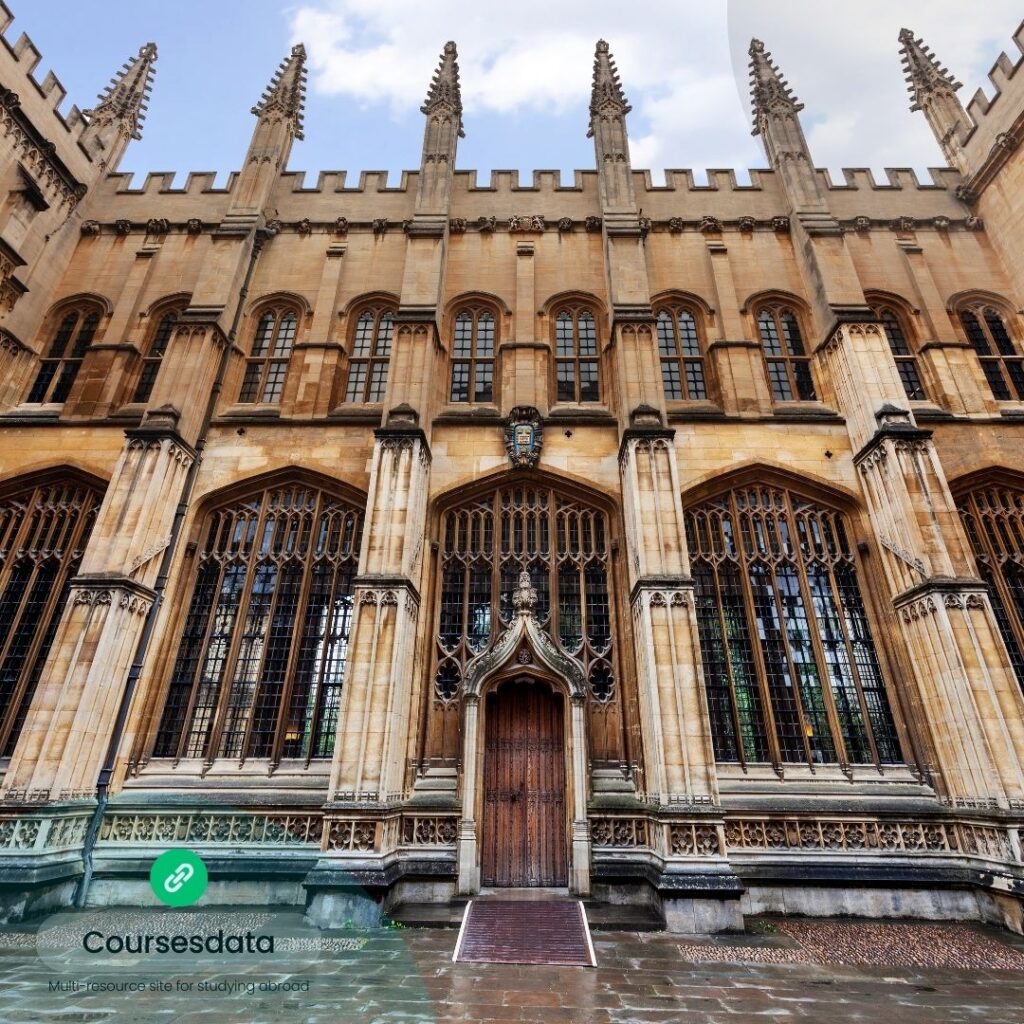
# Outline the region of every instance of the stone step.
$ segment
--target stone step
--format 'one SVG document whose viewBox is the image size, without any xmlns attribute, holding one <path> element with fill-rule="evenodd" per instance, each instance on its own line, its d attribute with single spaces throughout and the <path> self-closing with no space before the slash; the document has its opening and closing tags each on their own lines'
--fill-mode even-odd
<svg viewBox="0 0 1024 1024">
<path fill-rule="evenodd" d="M 403 903 L 390 912 L 389 918 L 408 927 L 427 928 L 457 928 L 461 925 L 467 900 L 460 900 L 449 903 Z"/>
<path fill-rule="evenodd" d="M 664 921 L 660 914 L 652 907 L 640 904 L 616 904 L 594 901 L 583 901 L 591 931 L 659 931 L 664 929 Z"/>
</svg>

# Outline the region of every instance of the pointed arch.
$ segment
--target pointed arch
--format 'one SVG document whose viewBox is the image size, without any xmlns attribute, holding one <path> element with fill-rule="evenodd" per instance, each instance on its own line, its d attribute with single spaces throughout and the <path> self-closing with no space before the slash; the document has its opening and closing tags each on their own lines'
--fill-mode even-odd
<svg viewBox="0 0 1024 1024">
<path fill-rule="evenodd" d="M 29 709 L 69 595 L 70 580 L 77 574 L 107 485 L 96 477 L 69 466 L 56 466 L 45 470 L 21 475 L 0 482 L 0 756 L 11 756 Z"/>
<path fill-rule="evenodd" d="M 796 492 L 810 499 L 850 514 L 859 512 L 862 507 L 861 499 L 855 492 L 827 478 L 806 473 L 795 474 L 787 465 L 757 459 L 724 472 L 712 471 L 690 483 L 682 492 L 682 504 L 686 506 L 737 488 L 762 484 Z"/>
<path fill-rule="evenodd" d="M 1006 299 L 994 293 L 981 290 L 973 290 L 956 293 L 950 300 L 950 311 L 963 336 L 974 350 L 993 397 L 998 401 L 1024 401 L 1024 343 L 1019 316 Z"/>
<path fill-rule="evenodd" d="M 714 746 L 719 762 L 770 763 L 781 773 L 787 764 L 835 763 L 849 772 L 852 765 L 881 765 L 901 762 L 900 743 L 858 580 L 856 540 L 844 509 L 843 495 L 831 487 L 819 488 L 769 466 L 748 466 L 693 487 L 683 498 L 687 543 L 695 586 L 695 607 Z"/>
<path fill-rule="evenodd" d="M 142 359 L 129 400 L 133 403 L 144 403 L 149 401 L 163 360 L 178 320 L 191 301 L 191 293 L 181 292 L 165 296 L 153 302 L 144 315 L 149 324 L 142 348 Z"/>
<path fill-rule="evenodd" d="M 111 310 L 110 301 L 91 293 L 81 293 L 64 299 L 54 305 L 44 319 L 43 340 L 39 368 L 25 402 L 33 404 L 61 404 L 67 400 L 89 347 L 102 333 L 102 327 Z"/>
<path fill-rule="evenodd" d="M 1021 559 L 1024 548 L 1024 472 L 1001 466 L 992 466 L 970 472 L 950 481 L 950 486 L 980 576 L 988 586 L 994 614 L 1018 683 L 1024 688 L 1024 564 Z"/>
<path fill-rule="evenodd" d="M 356 501 L 349 485 L 306 470 L 290 468 L 271 471 L 208 494 L 201 500 L 187 551 L 191 593 L 180 614 L 178 643 L 154 747 L 155 757 L 217 759 L 317 760 L 332 756 L 352 617 L 354 583 L 360 552 L 365 496 Z"/>
</svg>

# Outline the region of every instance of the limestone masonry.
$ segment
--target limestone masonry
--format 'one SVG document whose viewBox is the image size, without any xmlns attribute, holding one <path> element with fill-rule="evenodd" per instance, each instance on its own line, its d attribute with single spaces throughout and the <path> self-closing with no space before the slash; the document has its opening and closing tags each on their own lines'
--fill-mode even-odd
<svg viewBox="0 0 1024 1024">
<path fill-rule="evenodd" d="M 595 901 L 644 903 L 676 932 L 737 928 L 746 912 L 895 915 L 993 920 L 1021 931 L 1024 905 L 1024 92 L 1024 27 L 965 109 L 953 77 L 909 29 L 898 37 L 913 106 L 927 118 L 949 163 L 922 183 L 909 170 L 845 172 L 841 182 L 814 168 L 794 94 L 760 40 L 750 44 L 753 120 L 771 165 L 740 186 L 732 172 L 667 171 L 664 187 L 630 166 L 626 99 L 607 43 L 597 42 L 589 120 L 597 167 L 561 176 L 455 170 L 463 114 L 455 43 L 446 44 L 425 101 L 422 164 L 391 189 L 383 172 L 304 174 L 286 170 L 292 141 L 301 137 L 306 51 L 293 47 L 259 100 L 243 169 L 214 189 L 213 174 L 149 175 L 140 186 L 116 167 L 140 130 L 158 48 L 142 46 L 88 111 L 61 112 L 61 83 L 32 77 L 40 56 L 27 36 L 0 41 L 0 917 L 12 920 L 61 906 L 149 902 L 148 866 L 167 847 L 189 846 L 209 865 L 208 902 L 298 905 L 317 924 L 372 921 L 404 904 L 459 903 L 486 886 L 562 886 Z"/>
</svg>

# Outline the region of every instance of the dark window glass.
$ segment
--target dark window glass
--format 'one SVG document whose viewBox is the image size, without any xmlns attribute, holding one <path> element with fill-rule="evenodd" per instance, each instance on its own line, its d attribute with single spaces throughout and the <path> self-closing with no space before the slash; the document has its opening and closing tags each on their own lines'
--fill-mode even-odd
<svg viewBox="0 0 1024 1024">
<path fill-rule="evenodd" d="M 384 401 L 387 385 L 394 326 L 394 313 L 389 309 L 378 308 L 363 311 L 357 319 L 353 336 L 345 394 L 345 402 L 368 403 L 380 403 Z"/>
<path fill-rule="evenodd" d="M 94 337 L 100 322 L 100 313 L 87 308 L 74 310 L 65 314 L 57 325 L 53 339 L 45 357 L 40 362 L 40 366 L 27 399 L 28 403 L 62 403 L 66 401 L 81 366 L 85 354 Z"/>
<path fill-rule="evenodd" d="M 777 401 L 812 401 L 816 399 L 814 384 L 798 318 L 792 309 L 784 307 L 765 307 L 757 314 L 757 323 L 773 398 Z"/>
<path fill-rule="evenodd" d="M 665 397 L 670 400 L 695 400 L 708 398 L 703 354 L 696 317 L 692 311 L 684 308 L 662 309 L 657 315 L 656 323 Z"/>
<path fill-rule="evenodd" d="M 555 317 L 555 370 L 557 402 L 596 402 L 601 401 L 599 369 L 599 346 L 595 316 L 587 309 L 567 308 L 559 311 Z"/>
<path fill-rule="evenodd" d="M 994 398 L 1001 401 L 1014 400 L 1024 400 L 1024 363 L 1010 335 L 1004 318 L 998 310 L 989 306 L 979 306 L 960 310 L 960 320 L 968 340 L 978 356 L 983 372 Z"/>
<path fill-rule="evenodd" d="M 879 317 L 895 362 L 897 370 L 907 398 L 911 400 L 924 400 L 926 396 L 922 384 L 915 354 L 910 345 L 899 315 L 892 308 L 882 308 L 876 312 Z"/>
<path fill-rule="evenodd" d="M 147 402 L 151 395 L 165 353 L 173 332 L 174 326 L 177 321 L 178 313 L 175 311 L 164 314 L 160 319 L 150 341 L 143 363 L 141 373 L 132 398 L 133 402 Z"/>
<path fill-rule="evenodd" d="M 841 515 L 776 487 L 758 486 L 741 489 L 687 510 L 686 526 L 696 588 L 696 610 L 715 751 L 719 761 L 805 763 L 882 764 L 900 761 L 899 745 L 861 595 Z"/>
<path fill-rule="evenodd" d="M 449 397 L 452 403 L 482 403 L 494 401 L 495 320 L 488 310 L 464 310 L 457 315 L 454 326 L 452 346 L 452 365 L 451 384 Z"/>
<path fill-rule="evenodd" d="M 359 550 L 361 513 L 342 499 L 302 484 L 277 488 L 217 510 L 205 523 L 194 587 L 154 752 L 159 757 L 310 759 L 332 757 L 352 615 L 352 595 Z"/>
<path fill-rule="evenodd" d="M 247 362 L 239 399 L 239 403 L 252 403 L 275 404 L 280 402 L 299 320 L 293 311 L 272 309 L 264 312 L 257 322 L 250 357 Z"/>
<path fill-rule="evenodd" d="M 77 572 L 100 503 L 100 495 L 84 485 L 68 483 L 31 487 L 0 499 L 0 756 L 8 757 L 12 754 L 67 599 L 68 582 Z"/>
</svg>

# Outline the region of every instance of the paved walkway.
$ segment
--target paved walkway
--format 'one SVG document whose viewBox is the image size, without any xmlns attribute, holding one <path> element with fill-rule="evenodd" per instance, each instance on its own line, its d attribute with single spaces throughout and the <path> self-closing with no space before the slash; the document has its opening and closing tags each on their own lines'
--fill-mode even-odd
<svg viewBox="0 0 1024 1024">
<path fill-rule="evenodd" d="M 597 969 L 451 963 L 455 931 L 413 929 L 329 937 L 317 953 L 318 935 L 312 932 L 266 962 L 190 971 L 164 965 L 157 974 L 121 970 L 103 975 L 37 958 L 33 935 L 10 930 L 0 931 L 0 1022 L 13 1024 L 114 1022 L 118 1024 L 350 1024 L 482 1024 L 488 1022 L 611 1024 L 786 1022 L 871 1022 L 875 1024 L 941 1024 L 972 1021 L 1000 1024 L 1024 1023 L 1024 941 L 995 929 L 968 925 L 761 920 L 758 934 L 717 939 L 685 939 L 660 933 L 595 933 Z M 192 993 L 148 989 L 129 995 L 53 988 L 90 979 L 112 981 L 157 979 L 164 986 L 191 983 Z M 302 993 L 259 991 L 259 985 L 309 985 Z M 200 981 L 215 987 L 198 992 Z"/>
</svg>

